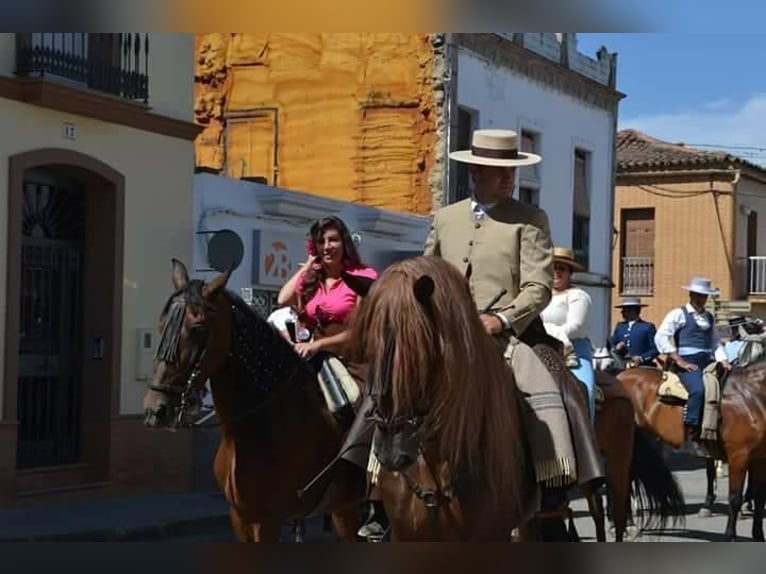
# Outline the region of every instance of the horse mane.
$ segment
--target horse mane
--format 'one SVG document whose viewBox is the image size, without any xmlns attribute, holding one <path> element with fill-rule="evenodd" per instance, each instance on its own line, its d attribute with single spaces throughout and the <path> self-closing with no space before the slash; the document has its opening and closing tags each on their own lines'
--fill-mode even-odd
<svg viewBox="0 0 766 574">
<path fill-rule="evenodd" d="M 390 336 L 396 346 L 389 367 L 393 411 L 393 416 L 425 415 L 424 436 L 434 442 L 440 456 L 448 462 L 453 472 L 465 473 L 485 484 L 495 502 L 511 512 L 522 512 L 525 506 L 522 480 L 526 454 L 514 380 L 498 346 L 485 332 L 472 299 L 467 281 L 454 266 L 438 257 L 422 256 L 394 263 L 380 276 L 355 312 L 351 326 L 349 357 L 370 361 L 370 372 L 384 373 L 386 342 Z M 426 275 L 433 280 L 435 288 L 426 307 L 418 301 L 413 288 L 417 280 Z"/>
<path fill-rule="evenodd" d="M 262 317 L 237 294 L 229 290 L 225 290 L 219 295 L 220 299 L 215 305 L 230 305 L 232 309 L 232 337 L 230 354 L 238 360 L 244 378 L 240 385 L 247 395 L 252 395 L 271 391 L 277 382 L 297 369 L 304 371 L 304 376 L 309 377 L 313 376 L 310 366 L 295 353 L 290 343 L 284 339 L 266 319 Z M 202 306 L 205 304 L 202 292 L 204 282 L 200 280 L 190 280 L 187 285 L 171 294 L 162 310 L 161 317 L 165 318 L 156 355 L 160 360 L 172 360 L 177 357 L 179 350 L 180 334 L 186 305 Z"/>
</svg>

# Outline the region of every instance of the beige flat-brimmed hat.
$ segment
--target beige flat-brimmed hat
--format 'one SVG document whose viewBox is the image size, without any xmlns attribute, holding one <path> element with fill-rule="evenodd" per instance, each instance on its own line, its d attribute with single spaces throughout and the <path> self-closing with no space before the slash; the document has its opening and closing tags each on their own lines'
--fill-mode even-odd
<svg viewBox="0 0 766 574">
<path fill-rule="evenodd" d="M 585 268 L 575 260 L 573 249 L 562 247 L 554 247 L 554 262 L 562 263 L 568 265 L 575 271 L 584 271 Z"/>
<path fill-rule="evenodd" d="M 465 163 L 480 165 L 504 167 L 512 167 L 533 165 L 542 161 L 541 155 L 518 151 L 518 134 L 511 130 L 487 129 L 473 131 L 471 149 L 452 152 L 448 155 L 453 160 Z"/>
</svg>

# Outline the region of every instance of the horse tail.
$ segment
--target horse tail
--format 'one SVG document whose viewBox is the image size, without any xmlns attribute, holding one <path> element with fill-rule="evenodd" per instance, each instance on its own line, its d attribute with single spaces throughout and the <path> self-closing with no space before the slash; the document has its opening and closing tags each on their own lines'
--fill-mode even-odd
<svg viewBox="0 0 766 574">
<path fill-rule="evenodd" d="M 685 508 L 685 502 L 680 488 L 675 478 L 665 462 L 658 444 L 641 427 L 635 426 L 633 456 L 631 462 L 631 480 L 634 486 L 633 493 L 637 501 L 639 513 L 643 527 L 655 528 L 659 525 L 659 530 L 664 530 L 669 518 L 673 517 L 673 525 L 684 522 Z"/>
</svg>

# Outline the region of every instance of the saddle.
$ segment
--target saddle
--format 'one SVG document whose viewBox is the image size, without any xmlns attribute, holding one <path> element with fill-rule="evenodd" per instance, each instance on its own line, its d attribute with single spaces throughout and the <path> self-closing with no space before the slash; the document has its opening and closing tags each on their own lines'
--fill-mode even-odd
<svg viewBox="0 0 766 574">
<path fill-rule="evenodd" d="M 350 408 L 355 411 L 361 400 L 361 392 L 359 386 L 347 367 L 338 356 L 328 353 L 320 353 L 310 360 L 317 372 L 318 383 L 328 409 L 334 415 Z"/>
<path fill-rule="evenodd" d="M 663 372 L 662 381 L 657 392 L 660 402 L 673 405 L 682 405 L 686 403 L 689 397 L 689 393 L 681 381 L 679 376 L 673 371 L 667 370 Z"/>
</svg>

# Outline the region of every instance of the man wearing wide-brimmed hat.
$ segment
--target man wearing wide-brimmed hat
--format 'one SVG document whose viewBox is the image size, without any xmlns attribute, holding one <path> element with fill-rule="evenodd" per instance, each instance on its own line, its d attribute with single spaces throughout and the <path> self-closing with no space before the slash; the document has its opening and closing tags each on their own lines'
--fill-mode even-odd
<svg viewBox="0 0 766 574">
<path fill-rule="evenodd" d="M 643 365 L 651 365 L 659 354 L 654 340 L 656 333 L 656 327 L 653 323 L 643 320 L 640 316 L 642 307 L 648 307 L 637 297 L 625 297 L 615 308 L 620 308 L 623 321 L 617 323 L 609 343 L 617 354 L 627 359 L 632 367 Z"/>
<path fill-rule="evenodd" d="M 569 403 L 570 395 L 562 392 L 564 384 L 554 378 L 532 348 L 518 339 L 531 343 L 552 340 L 546 333 L 539 315 L 551 300 L 553 277 L 553 248 L 547 215 L 543 210 L 513 199 L 517 168 L 538 163 L 543 159 L 538 155 L 520 151 L 518 134 L 512 130 L 485 129 L 474 131 L 470 149 L 450 153 L 451 160 L 468 164 L 473 185 L 472 197 L 441 209 L 435 216 L 425 246 L 425 255 L 440 256 L 454 265 L 466 275 L 476 307 L 481 310 L 494 301 L 493 307 L 479 316 L 486 331 L 498 341 L 511 365 L 517 382 L 533 414 L 526 427 L 540 481 L 553 480 L 565 484 L 573 480 L 583 483 L 603 479 L 603 471 L 586 409 Z M 557 392 L 563 399 L 554 399 Z"/>
<path fill-rule="evenodd" d="M 719 295 L 719 289 L 713 288 L 711 279 L 695 276 L 690 283 L 681 287 L 689 292 L 689 303 L 668 313 L 658 329 L 655 338 L 655 343 L 659 352 L 668 355 L 680 369 L 679 377 L 690 394 L 684 409 L 684 422 L 686 430 L 686 436 L 689 441 L 699 440 L 700 424 L 704 396 L 703 369 L 715 360 L 721 363 L 726 370 L 731 368 L 715 327 L 713 315 L 704 308 L 710 295 Z"/>
</svg>

